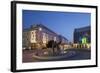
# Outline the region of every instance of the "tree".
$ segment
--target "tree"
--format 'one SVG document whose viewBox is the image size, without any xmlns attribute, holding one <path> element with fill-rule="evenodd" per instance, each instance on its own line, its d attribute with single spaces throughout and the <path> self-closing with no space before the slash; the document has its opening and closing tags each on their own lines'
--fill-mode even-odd
<svg viewBox="0 0 100 73">
<path fill-rule="evenodd" d="M 57 42 L 53 40 L 49 40 L 51 41 L 48 41 L 47 46 L 46 44 L 47 48 L 51 48 L 53 52 L 53 55 L 58 54 L 59 54 L 61 50 L 60 49 L 59 44 L 60 46 L 61 42 L 60 40 L 57 44 Z M 57 52 L 55 52 L 55 47 L 57 50 Z"/>
<path fill-rule="evenodd" d="M 51 48 L 53 51 L 53 56 L 55 53 L 55 49 L 57 46 L 57 45 L 56 41 L 52 40 L 50 40 L 49 42 L 48 40 L 47 47 L 47 48 Z"/>
</svg>

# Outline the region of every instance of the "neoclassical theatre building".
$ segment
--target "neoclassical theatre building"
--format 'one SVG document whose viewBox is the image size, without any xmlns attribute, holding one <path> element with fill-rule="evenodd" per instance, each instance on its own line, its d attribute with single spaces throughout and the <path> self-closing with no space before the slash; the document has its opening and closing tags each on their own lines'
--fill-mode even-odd
<svg viewBox="0 0 100 73">
<path fill-rule="evenodd" d="M 24 29 L 23 30 L 23 34 L 22 39 L 23 37 L 22 41 L 23 45 L 23 50 L 25 48 L 29 49 L 42 48 L 47 46 L 45 45 L 49 42 L 47 41 L 53 40 L 57 42 L 62 41 L 60 42 L 64 45 L 63 46 L 68 44 L 68 40 L 64 37 L 65 36 L 59 35 L 45 26 L 41 24 L 33 24 L 35 25 L 31 25 L 30 28 Z"/>
</svg>

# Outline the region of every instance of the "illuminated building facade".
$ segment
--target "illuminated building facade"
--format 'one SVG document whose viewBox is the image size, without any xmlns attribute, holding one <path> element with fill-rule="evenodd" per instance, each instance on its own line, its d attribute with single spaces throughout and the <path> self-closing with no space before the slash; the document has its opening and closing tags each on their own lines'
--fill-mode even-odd
<svg viewBox="0 0 100 73">
<path fill-rule="evenodd" d="M 37 48 L 38 48 L 46 47 L 46 43 L 47 45 L 48 41 L 53 40 L 57 42 L 61 41 L 62 43 L 66 43 L 69 41 L 66 39 L 64 38 L 66 37 L 60 36 L 59 35 L 48 28 L 41 24 L 35 24 L 37 25 L 33 25 L 28 29 L 24 29 L 23 32 L 23 47 L 32 49 Z"/>
<path fill-rule="evenodd" d="M 77 28 L 74 30 L 74 44 L 82 44 L 82 46 L 88 45 L 89 46 L 90 46 L 91 42 L 91 27 L 89 26 L 85 26 L 87 27 Z M 89 48 L 90 48 L 91 47 L 89 47 Z"/>
</svg>

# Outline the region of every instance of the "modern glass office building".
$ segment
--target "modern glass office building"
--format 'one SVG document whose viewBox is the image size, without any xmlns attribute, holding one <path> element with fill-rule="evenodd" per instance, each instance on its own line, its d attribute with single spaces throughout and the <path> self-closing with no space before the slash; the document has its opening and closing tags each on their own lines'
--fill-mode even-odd
<svg viewBox="0 0 100 73">
<path fill-rule="evenodd" d="M 91 27 L 89 26 L 85 26 L 87 27 L 77 28 L 74 30 L 74 43 L 84 44 L 89 43 L 91 43 Z"/>
</svg>

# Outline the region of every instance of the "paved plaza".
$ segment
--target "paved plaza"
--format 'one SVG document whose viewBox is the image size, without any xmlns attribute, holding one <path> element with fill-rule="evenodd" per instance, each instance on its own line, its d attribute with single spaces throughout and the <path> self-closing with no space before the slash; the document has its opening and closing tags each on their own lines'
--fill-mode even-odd
<svg viewBox="0 0 100 73">
<path fill-rule="evenodd" d="M 91 51 L 86 49 L 68 49 L 67 48 L 66 53 L 57 55 L 47 56 L 41 55 L 41 53 L 42 53 L 46 50 L 41 50 L 39 51 L 38 49 L 38 53 L 39 53 L 37 56 L 37 50 L 24 50 L 23 53 L 23 61 L 24 63 L 33 62 L 39 62 L 43 61 L 41 62 L 46 61 L 60 61 L 67 60 L 65 61 L 70 60 L 84 60 L 92 58 L 91 57 Z"/>
</svg>

